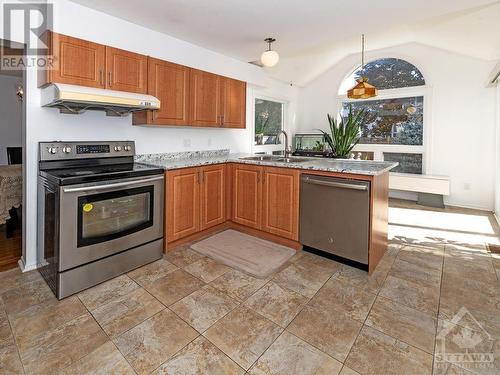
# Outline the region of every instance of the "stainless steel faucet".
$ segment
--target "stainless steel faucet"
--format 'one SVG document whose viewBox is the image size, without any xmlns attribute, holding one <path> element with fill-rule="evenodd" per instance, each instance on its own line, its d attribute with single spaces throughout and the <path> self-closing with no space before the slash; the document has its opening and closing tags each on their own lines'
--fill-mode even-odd
<svg viewBox="0 0 500 375">
<path fill-rule="evenodd" d="M 280 134 L 284 134 L 284 149 L 283 151 L 284 157 L 289 157 L 292 153 L 291 146 L 288 145 L 288 135 L 285 130 L 280 130 L 277 135 L 277 141 L 278 143 Z"/>
</svg>

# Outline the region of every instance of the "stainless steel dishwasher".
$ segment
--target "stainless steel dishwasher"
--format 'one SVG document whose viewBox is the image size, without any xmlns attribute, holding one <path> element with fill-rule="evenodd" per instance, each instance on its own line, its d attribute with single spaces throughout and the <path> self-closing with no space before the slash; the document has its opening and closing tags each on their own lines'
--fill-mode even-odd
<svg viewBox="0 0 500 375">
<path fill-rule="evenodd" d="M 300 205 L 300 241 L 303 245 L 326 252 L 366 265 L 368 264 L 370 193 L 370 182 L 357 180 L 309 175 L 302 175 L 301 180 Z"/>
</svg>

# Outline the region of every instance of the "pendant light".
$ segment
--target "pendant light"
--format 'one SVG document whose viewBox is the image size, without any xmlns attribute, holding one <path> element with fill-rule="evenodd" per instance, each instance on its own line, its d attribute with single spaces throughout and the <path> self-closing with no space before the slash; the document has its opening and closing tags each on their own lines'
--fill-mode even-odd
<svg viewBox="0 0 500 375">
<path fill-rule="evenodd" d="M 268 67 L 272 67 L 276 65 L 278 63 L 279 59 L 279 54 L 275 51 L 271 49 L 271 44 L 277 40 L 273 38 L 266 38 L 264 41 L 269 44 L 268 45 L 268 50 L 262 53 L 261 58 L 261 62 L 263 66 Z"/>
<path fill-rule="evenodd" d="M 347 97 L 351 99 L 365 99 L 377 96 L 377 89 L 372 85 L 368 84 L 368 78 L 362 76 L 356 80 L 357 84 L 347 92 Z M 364 66 L 364 54 L 365 38 L 363 33 L 362 38 L 362 57 L 361 74 L 363 74 Z"/>
</svg>

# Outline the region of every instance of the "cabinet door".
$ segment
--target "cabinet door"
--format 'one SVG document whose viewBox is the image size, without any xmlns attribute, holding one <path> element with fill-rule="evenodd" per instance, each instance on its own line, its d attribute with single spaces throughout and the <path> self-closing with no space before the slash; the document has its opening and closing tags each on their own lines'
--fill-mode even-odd
<svg viewBox="0 0 500 375">
<path fill-rule="evenodd" d="M 222 119 L 222 126 L 226 128 L 245 128 L 246 124 L 246 83 L 238 80 L 222 77 L 221 78 L 221 97 Z"/>
<path fill-rule="evenodd" d="M 224 223 L 226 219 L 226 196 L 225 192 L 226 188 L 225 164 L 220 165 L 216 165 L 204 167 L 201 170 L 201 188 L 200 197 L 201 207 L 200 211 L 201 217 L 201 231 L 216 225 Z"/>
<path fill-rule="evenodd" d="M 47 42 L 53 56 L 54 61 L 52 69 L 45 71 L 40 76 L 39 87 L 50 83 L 59 83 L 80 85 L 91 87 L 104 88 L 105 84 L 104 80 L 105 66 L 105 46 L 87 41 L 51 32 L 47 32 L 46 36 Z"/>
<path fill-rule="evenodd" d="M 232 220 L 237 223 L 254 228 L 260 229 L 261 225 L 262 186 L 261 181 L 263 168 L 259 166 L 240 164 L 235 164 L 233 168 L 233 211 Z"/>
<path fill-rule="evenodd" d="M 142 55 L 110 47 L 106 47 L 106 88 L 114 90 L 131 92 L 143 94 L 147 94 L 147 56 Z"/>
<path fill-rule="evenodd" d="M 201 71 L 194 69 L 190 69 L 190 97 L 191 101 L 190 106 L 190 124 L 194 126 L 199 126 L 216 127 L 221 126 L 220 95 L 220 77 L 217 75 Z"/>
<path fill-rule="evenodd" d="M 262 229 L 268 232 L 294 240 L 298 240 L 299 194 L 299 172 L 294 170 L 283 168 L 273 168 L 269 167 L 264 169 L 263 188 Z"/>
<path fill-rule="evenodd" d="M 188 125 L 189 121 L 188 117 L 189 111 L 189 68 L 187 67 L 152 58 L 149 58 L 148 67 L 148 93 L 156 97 L 161 101 L 160 110 L 154 111 L 149 111 L 151 116 L 149 123 L 160 125 Z"/>
<path fill-rule="evenodd" d="M 167 242 L 171 242 L 179 239 L 199 231 L 199 208 L 200 204 L 199 197 L 199 168 L 186 168 L 188 169 L 175 170 L 166 172 L 166 193 L 167 211 L 166 224 Z"/>
</svg>

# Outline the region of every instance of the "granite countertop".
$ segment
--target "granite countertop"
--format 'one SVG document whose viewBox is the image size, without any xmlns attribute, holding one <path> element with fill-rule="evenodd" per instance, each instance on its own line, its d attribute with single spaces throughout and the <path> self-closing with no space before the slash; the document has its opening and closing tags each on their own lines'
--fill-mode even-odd
<svg viewBox="0 0 500 375">
<path fill-rule="evenodd" d="M 299 157 L 306 160 L 295 163 L 290 163 L 274 161 L 262 161 L 243 159 L 242 158 L 262 155 L 242 154 L 230 154 L 228 150 L 217 150 L 215 151 L 204 151 L 173 153 L 156 154 L 136 155 L 136 161 L 138 162 L 160 167 L 166 170 L 170 170 L 183 168 L 217 164 L 230 162 L 257 165 L 320 171 L 357 174 L 362 175 L 379 175 L 389 171 L 399 164 L 395 162 L 348 160 Z"/>
</svg>

